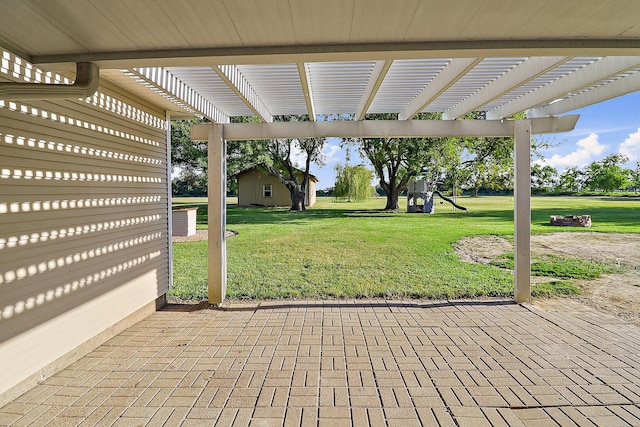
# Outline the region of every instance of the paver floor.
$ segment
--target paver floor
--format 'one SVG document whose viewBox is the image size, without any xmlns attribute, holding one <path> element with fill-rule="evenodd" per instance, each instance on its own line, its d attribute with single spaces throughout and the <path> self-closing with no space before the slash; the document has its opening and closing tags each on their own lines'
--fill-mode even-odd
<svg viewBox="0 0 640 427">
<path fill-rule="evenodd" d="M 640 425 L 640 329 L 614 317 L 599 313 L 570 300 L 554 300 L 521 306 L 504 300 L 443 302 L 389 301 L 290 301 L 232 305 L 224 309 L 170 306 L 133 326 L 56 375 L 0 409 L 0 425 L 201 426 L 374 426 L 455 425 L 459 426 Z"/>
</svg>

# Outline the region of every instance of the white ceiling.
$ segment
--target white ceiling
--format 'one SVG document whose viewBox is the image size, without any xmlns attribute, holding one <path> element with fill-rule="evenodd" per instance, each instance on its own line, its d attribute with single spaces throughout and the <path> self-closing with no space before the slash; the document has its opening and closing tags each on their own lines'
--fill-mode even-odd
<svg viewBox="0 0 640 427">
<path fill-rule="evenodd" d="M 637 0 L 553 0 L 526 2 L 487 0 L 316 0 L 189 0 L 25 0 L 0 2 L 0 45 L 45 69 L 72 70 L 72 62 L 95 61 L 102 68 L 102 76 L 151 99 L 159 96 L 149 86 L 164 87 L 165 99 L 180 99 L 187 108 L 174 107 L 179 111 L 194 111 L 220 122 L 239 115 L 256 115 L 267 121 L 280 114 L 352 114 L 359 120 L 367 113 L 399 113 L 401 119 L 409 119 L 422 111 L 441 112 L 444 119 L 454 119 L 472 111 L 485 111 L 488 118 L 499 119 L 526 110 L 533 117 L 559 114 L 640 89 L 640 7 Z M 160 72 L 150 67 L 165 67 Z"/>
</svg>

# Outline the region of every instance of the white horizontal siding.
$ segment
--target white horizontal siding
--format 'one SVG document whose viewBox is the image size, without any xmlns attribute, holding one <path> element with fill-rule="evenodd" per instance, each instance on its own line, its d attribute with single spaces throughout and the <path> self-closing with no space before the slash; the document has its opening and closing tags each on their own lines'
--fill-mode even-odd
<svg viewBox="0 0 640 427">
<path fill-rule="evenodd" d="M 166 126 L 165 112 L 104 81 L 97 94 L 89 99 L 44 101 L 0 101 L 0 365 L 13 367 L 0 371 L 0 395 L 123 319 L 149 304 L 168 290 L 169 278 L 168 194 Z M 24 77 L 0 71 L 0 81 L 17 80 Z"/>
</svg>

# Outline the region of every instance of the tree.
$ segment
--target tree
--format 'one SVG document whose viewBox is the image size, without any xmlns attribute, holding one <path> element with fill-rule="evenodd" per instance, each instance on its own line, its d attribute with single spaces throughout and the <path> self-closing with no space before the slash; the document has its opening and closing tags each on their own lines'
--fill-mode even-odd
<svg viewBox="0 0 640 427">
<path fill-rule="evenodd" d="M 463 159 L 460 164 L 460 174 L 463 178 L 462 182 L 465 188 L 472 190 L 473 197 L 477 197 L 480 189 L 484 188 L 499 190 L 513 188 L 513 138 L 479 137 L 477 138 L 466 138 L 461 141 L 463 149 Z"/>
<path fill-rule="evenodd" d="M 310 169 L 311 163 L 322 164 L 323 160 L 322 149 L 327 141 L 323 138 L 299 138 L 297 139 L 279 139 L 268 141 L 266 145 L 266 156 L 260 165 L 266 169 L 270 175 L 277 177 L 284 186 L 289 190 L 291 198 L 291 211 L 297 211 L 306 210 L 305 201 L 306 192 L 309 186 Z M 305 156 L 304 167 L 300 175 L 300 167 L 295 163 L 294 152 L 297 148 Z M 307 116 L 282 116 L 273 118 L 278 121 L 308 121 Z"/>
<path fill-rule="evenodd" d="M 625 155 L 619 154 L 611 154 L 600 161 L 591 163 L 586 169 L 586 184 L 589 189 L 594 190 L 611 191 L 628 187 L 629 185 L 629 177 L 625 171 L 620 165 L 625 163 L 629 160 Z"/>
<path fill-rule="evenodd" d="M 399 195 L 406 189 L 410 178 L 420 171 L 422 167 L 430 163 L 434 156 L 433 148 L 439 140 L 438 138 L 362 138 L 354 141 L 359 144 L 359 153 L 371 162 L 380 186 L 386 194 L 386 201 L 385 210 L 399 210 Z M 366 119 L 385 120 L 397 120 L 397 114 L 373 114 L 367 115 Z M 422 119 L 434 117 L 431 115 L 422 115 Z"/>
<path fill-rule="evenodd" d="M 195 124 L 206 123 L 207 119 L 190 119 L 188 120 L 177 120 L 171 121 L 171 161 L 172 171 L 179 175 L 172 180 L 172 194 L 177 195 L 207 195 L 207 143 L 202 141 L 192 141 L 190 127 Z"/>
<path fill-rule="evenodd" d="M 535 162 L 531 167 L 531 183 L 532 191 L 537 192 L 547 192 L 555 186 L 558 174 L 557 170 L 551 166 L 547 165 L 543 166 Z"/>
<path fill-rule="evenodd" d="M 373 176 L 372 172 L 363 165 L 358 165 L 354 166 L 337 164 L 336 169 L 337 175 L 333 194 L 335 199 L 339 200 L 354 201 L 360 201 L 365 200 L 371 197 L 373 190 L 371 184 Z"/>
<path fill-rule="evenodd" d="M 631 185 L 633 186 L 634 192 L 637 192 L 640 187 L 640 162 L 636 162 L 636 166 L 635 170 L 630 170 L 630 177 Z"/>
<path fill-rule="evenodd" d="M 559 175 L 557 186 L 556 188 L 562 190 L 566 191 L 575 192 L 579 191 L 583 188 L 585 181 L 585 173 L 575 166 L 567 169 Z"/>
</svg>

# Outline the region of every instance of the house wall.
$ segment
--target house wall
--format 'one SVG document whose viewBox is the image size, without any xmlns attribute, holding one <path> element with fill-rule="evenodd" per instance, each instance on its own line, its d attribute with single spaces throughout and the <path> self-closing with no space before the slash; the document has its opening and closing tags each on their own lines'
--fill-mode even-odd
<svg viewBox="0 0 640 427">
<path fill-rule="evenodd" d="M 130 322 L 155 310 L 156 300 L 167 292 L 169 284 L 168 191 L 166 127 L 165 112 L 103 80 L 97 94 L 85 100 L 17 101 L 0 101 L 0 367 L 0 405 L 43 378 L 91 350 L 86 343 L 96 346 L 126 326 Z M 0 81 L 22 81 L 36 72 L 1 48 Z"/>
<path fill-rule="evenodd" d="M 306 205 L 308 206 L 314 206 L 317 200 L 316 193 L 316 182 L 312 180 L 309 181 L 309 186 L 306 197 Z"/>
</svg>

